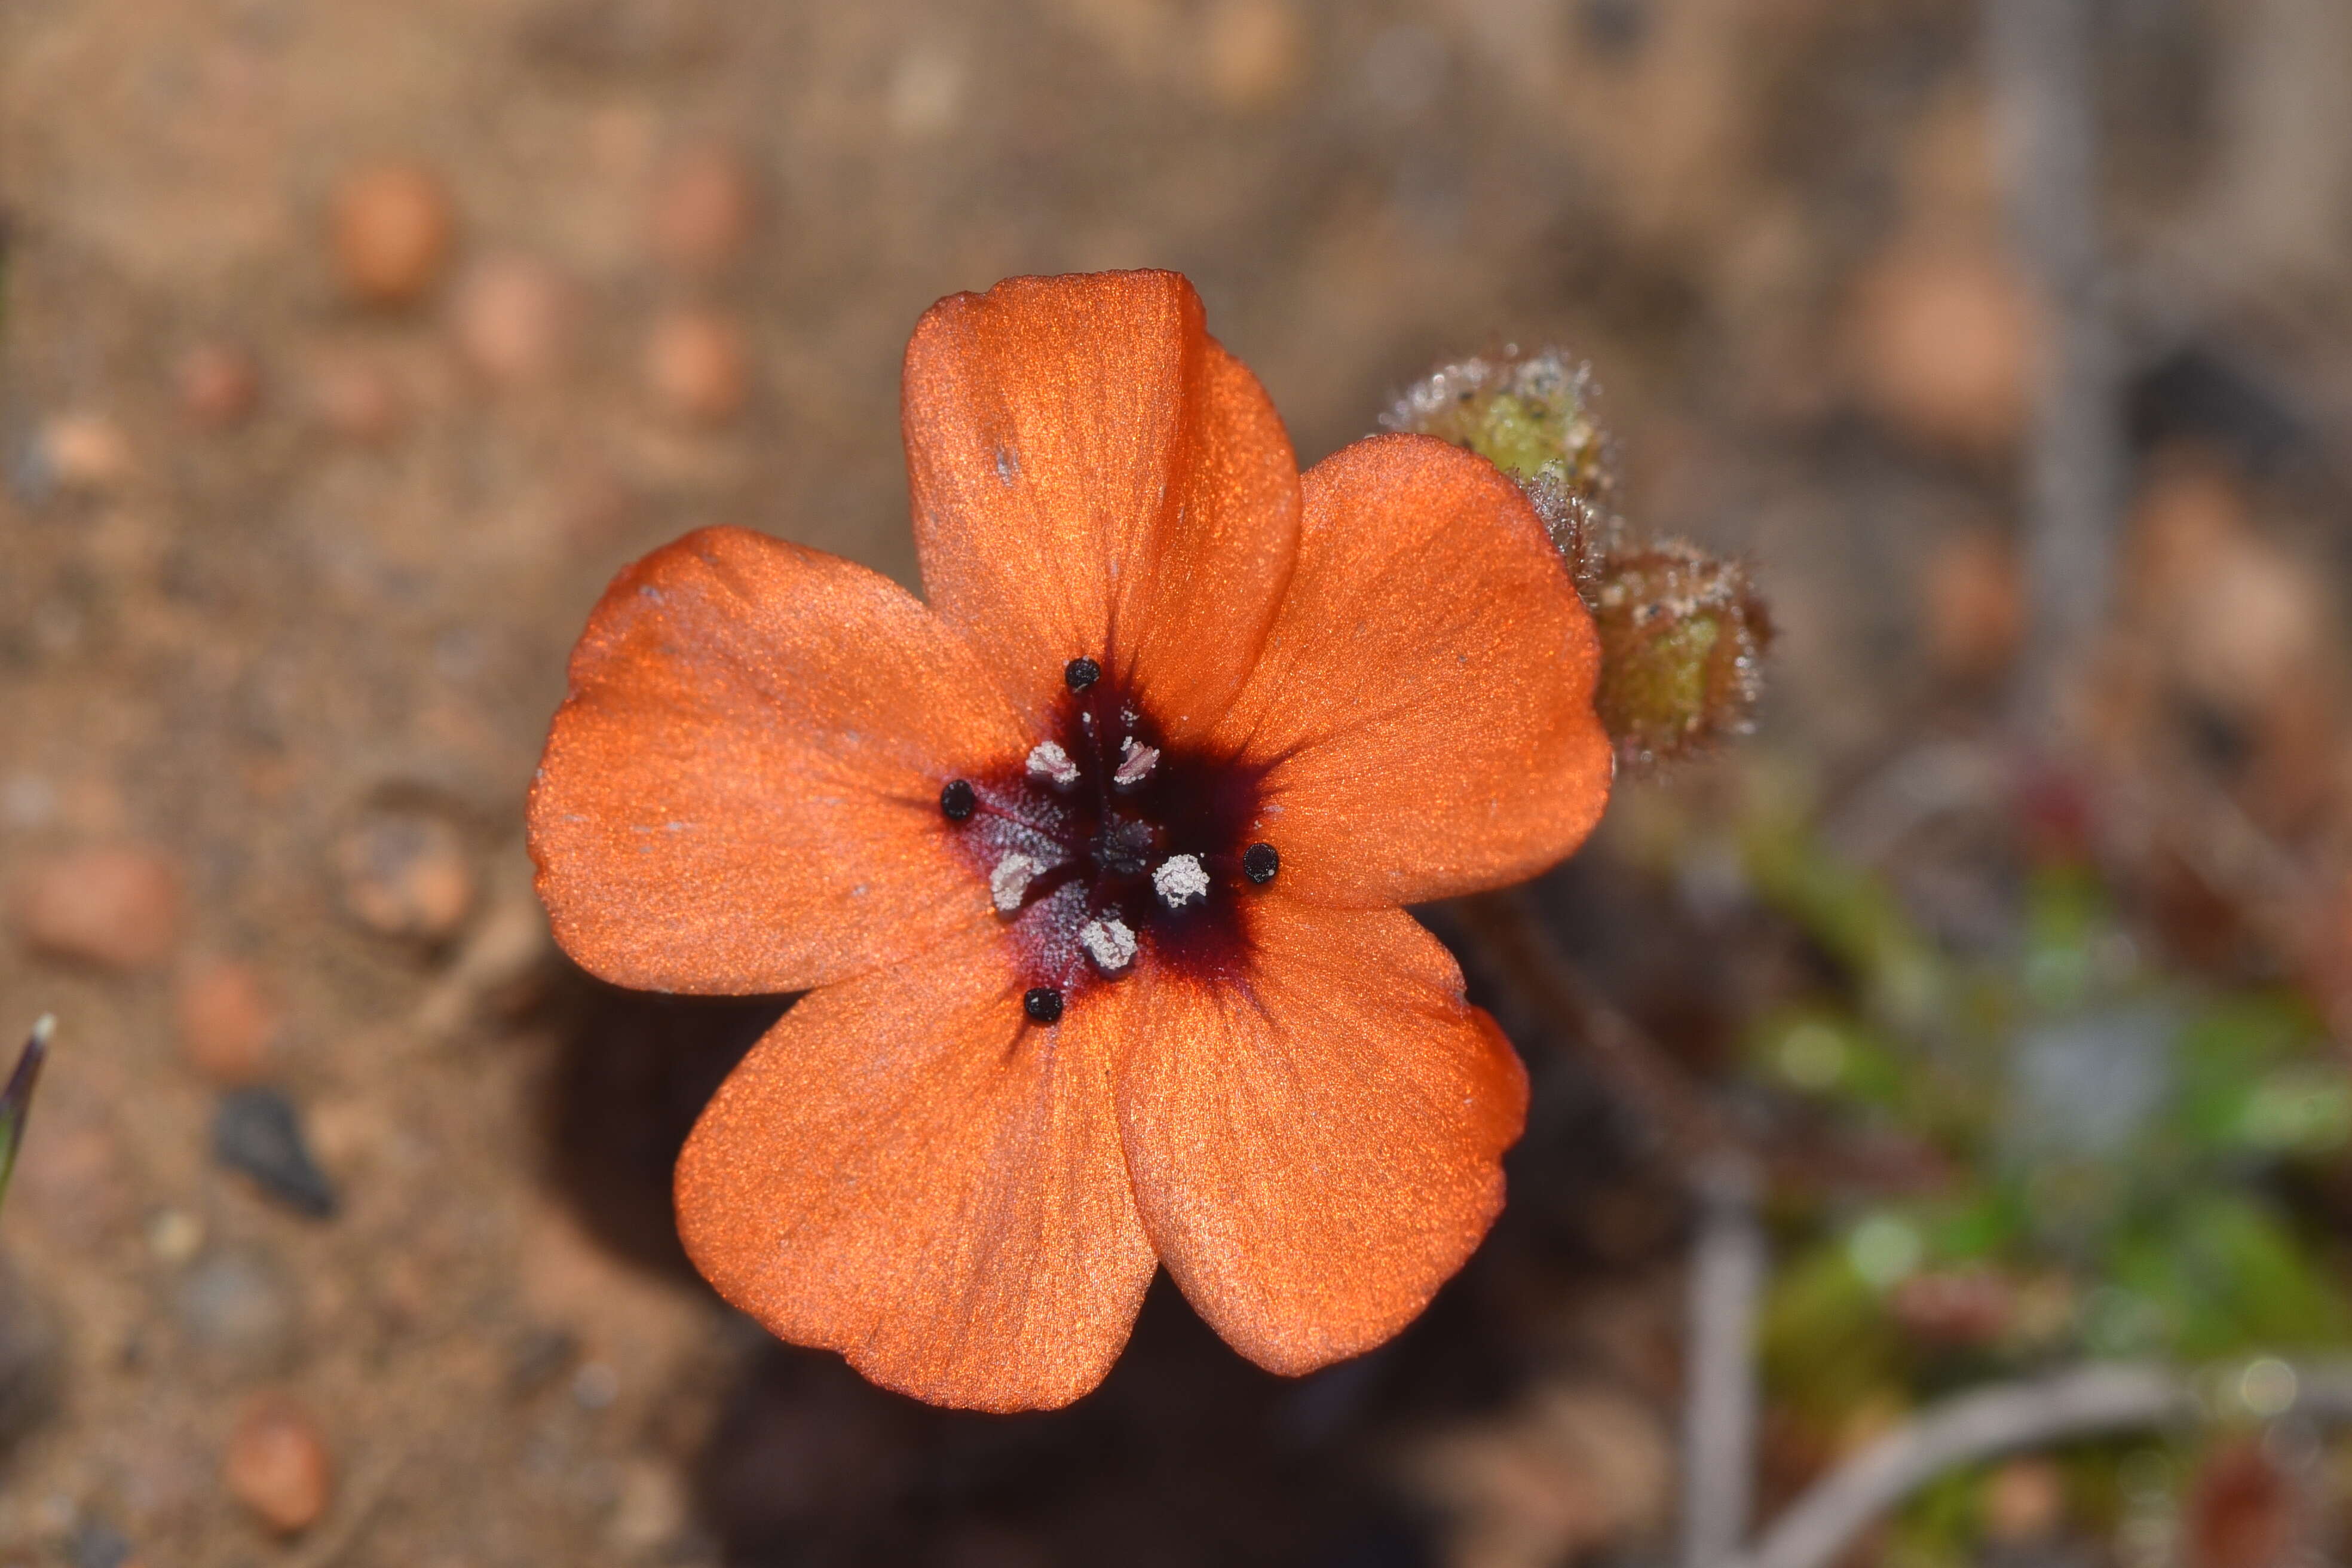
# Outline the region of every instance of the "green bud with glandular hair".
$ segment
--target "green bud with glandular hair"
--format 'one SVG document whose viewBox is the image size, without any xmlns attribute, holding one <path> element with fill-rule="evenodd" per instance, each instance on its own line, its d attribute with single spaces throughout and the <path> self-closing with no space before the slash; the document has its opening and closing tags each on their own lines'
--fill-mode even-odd
<svg viewBox="0 0 2352 1568">
<path fill-rule="evenodd" d="M 1614 509 L 1614 444 L 1594 416 L 1591 370 L 1554 349 L 1526 354 L 1507 348 L 1500 355 L 1468 359 L 1436 370 L 1397 400 L 1381 422 L 1390 428 L 1435 436 L 1483 456 L 1521 484 L 1594 616 L 1603 652 L 1598 712 L 1616 744 L 1622 766 L 1645 766 L 1685 756 L 1720 736 L 1746 731 L 1761 689 L 1761 658 L 1772 635 L 1769 613 L 1743 567 L 1677 540 L 1636 539 Z"/>
</svg>

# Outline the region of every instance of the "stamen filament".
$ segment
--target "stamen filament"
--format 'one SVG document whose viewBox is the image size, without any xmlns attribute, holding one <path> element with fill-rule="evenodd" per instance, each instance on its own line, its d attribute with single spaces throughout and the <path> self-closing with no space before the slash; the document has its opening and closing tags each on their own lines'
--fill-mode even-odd
<svg viewBox="0 0 2352 1568">
<path fill-rule="evenodd" d="M 976 813 L 993 816 L 1019 826 L 1066 849 L 1070 847 L 1061 829 L 1044 826 L 982 797 L 976 802 Z"/>
</svg>

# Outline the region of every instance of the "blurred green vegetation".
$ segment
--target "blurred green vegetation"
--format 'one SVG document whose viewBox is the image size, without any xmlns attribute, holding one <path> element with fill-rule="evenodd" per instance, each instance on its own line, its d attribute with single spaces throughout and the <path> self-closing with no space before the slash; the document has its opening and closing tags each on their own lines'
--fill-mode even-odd
<svg viewBox="0 0 2352 1568">
<path fill-rule="evenodd" d="M 1924 1401 L 1987 1381 L 2090 1359 L 2156 1359 L 2188 1365 L 2342 1346 L 2352 1325 L 2345 1269 L 2312 1199 L 2352 1150 L 2352 1088 L 2313 1008 L 2286 989 L 2228 989 L 2152 961 L 2091 868 L 2061 861 L 2024 871 L 2009 940 L 1984 952 L 1957 953 L 1927 936 L 1884 880 L 1837 858 L 1799 810 L 1750 812 L 1736 834 L 1753 896 L 1800 931 L 1834 980 L 1752 1025 L 1745 1061 L 1798 1122 L 1906 1152 L 1907 1181 L 1784 1183 L 1775 1197 L 1776 1269 L 1759 1334 L 1769 1399 L 1814 1453 L 1841 1452 Z M 1979 1538 L 1987 1471 L 1951 1476 L 1913 1501 L 1890 1536 L 1888 1562 L 1959 1562 Z M 2113 1512 L 2126 1489 L 2118 1471 L 2145 1443 L 2083 1446 L 2067 1466 L 2074 1517 Z"/>
</svg>

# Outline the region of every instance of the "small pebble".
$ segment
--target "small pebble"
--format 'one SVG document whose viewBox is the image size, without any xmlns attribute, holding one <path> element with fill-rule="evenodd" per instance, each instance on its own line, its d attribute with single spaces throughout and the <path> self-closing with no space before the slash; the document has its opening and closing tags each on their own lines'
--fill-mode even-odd
<svg viewBox="0 0 2352 1568">
<path fill-rule="evenodd" d="M 311 388 L 311 404 L 320 422 L 332 433 L 347 440 L 369 444 L 382 443 L 397 432 L 405 413 L 392 378 L 377 366 L 356 363 L 328 366 L 320 372 Z"/>
<path fill-rule="evenodd" d="M 1979 679 L 1996 676 L 2007 668 L 2023 638 L 2025 612 L 2022 571 L 2013 546 L 1990 531 L 1974 530 L 1949 536 L 1937 543 L 1929 558 L 1923 587 L 1924 631 L 1929 658 L 1940 673 L 1957 679 Z"/>
<path fill-rule="evenodd" d="M 122 1533 L 103 1521 L 87 1520 L 77 1526 L 68 1541 L 66 1554 L 73 1568 L 138 1568 L 135 1548 Z"/>
<path fill-rule="evenodd" d="M 267 1194 L 303 1214 L 318 1218 L 331 1217 L 338 1205 L 334 1188 L 310 1152 L 296 1109 L 284 1096 L 273 1089 L 258 1086 L 229 1090 L 218 1101 L 213 1127 L 213 1149 L 217 1161 L 253 1178 Z"/>
<path fill-rule="evenodd" d="M 1927 447 L 1974 455 L 2000 452 L 2012 447 L 2024 422 L 2032 364 L 2041 349 L 2037 323 L 2023 283 L 1999 256 L 1966 247 L 1941 248 L 1904 240 L 1872 263 L 1861 275 L 1852 304 L 1848 338 L 1858 390 L 1872 410 L 1910 440 Z"/>
<path fill-rule="evenodd" d="M 346 291 L 363 303 L 394 307 L 412 302 L 427 293 L 438 279 L 452 242 L 455 225 L 450 201 L 440 180 L 432 172 L 412 163 L 394 163 L 363 168 L 348 176 L 337 189 L 332 203 L 331 244 L 336 268 Z"/>
<path fill-rule="evenodd" d="M 619 1493 L 607 1528 L 612 1543 L 625 1556 L 635 1558 L 656 1553 L 683 1534 L 691 1521 L 690 1495 L 683 1479 L 674 1467 L 646 1458 L 630 1461 L 623 1469 Z"/>
<path fill-rule="evenodd" d="M 251 1374 L 276 1372 L 289 1359 L 298 1314 L 283 1273 L 264 1255 L 240 1248 L 217 1248 L 202 1257 L 180 1280 L 173 1298 L 177 1322 L 190 1350 L 232 1372 Z"/>
<path fill-rule="evenodd" d="M 648 242 L 656 260 L 688 276 L 721 271 L 740 258 L 751 236 L 757 207 L 751 174 L 740 158 L 730 148 L 719 142 L 704 142 L 681 150 L 667 162 L 654 186 L 648 216 Z"/>
<path fill-rule="evenodd" d="M 237 345 L 223 342 L 199 343 L 182 357 L 174 369 L 174 380 L 181 405 L 193 421 L 207 428 L 225 429 L 241 423 L 255 410 L 260 389 L 259 371 L 251 354 Z"/>
<path fill-rule="evenodd" d="M 512 1346 L 507 1370 L 506 1385 L 510 1397 L 524 1401 L 543 1391 L 574 1365 L 582 1349 L 576 1336 L 564 1329 L 539 1328 L 523 1334 Z"/>
<path fill-rule="evenodd" d="M 205 1227 L 201 1219 L 183 1210 L 167 1208 L 157 1213 L 149 1222 L 147 1231 L 150 1250 L 158 1260 L 174 1267 L 187 1263 L 201 1250 L 205 1238 Z"/>
<path fill-rule="evenodd" d="M 332 1496 L 333 1468 L 328 1447 L 315 1421 L 299 1404 L 280 1394 L 264 1394 L 250 1399 L 241 1410 L 226 1451 L 222 1475 L 228 1491 L 270 1530 L 281 1534 L 297 1534 L 315 1523 L 325 1512 Z"/>
<path fill-rule="evenodd" d="M 1215 0 L 1202 21 L 1207 84 L 1214 97 L 1231 110 L 1244 111 L 1264 108 L 1290 96 L 1304 76 L 1307 31 L 1295 6 L 1286 0 Z"/>
<path fill-rule="evenodd" d="M 713 424 L 730 419 L 741 410 L 749 392 L 749 353 L 742 332 L 730 319 L 708 310 L 680 309 L 657 321 L 648 339 L 646 365 L 647 382 L 659 401 L 672 414 L 693 422 Z"/>
<path fill-rule="evenodd" d="M 118 425 L 103 415 L 87 412 L 57 415 L 42 425 L 37 447 L 38 461 L 48 480 L 69 491 L 92 492 L 111 489 L 129 476 L 132 464 L 130 444 Z"/>
<path fill-rule="evenodd" d="M 181 941 L 183 919 L 182 879 L 175 861 L 156 850 L 132 846 L 114 846 L 62 853 L 37 861 L 19 892 L 17 913 L 20 931 L 28 947 L 55 956 L 125 971 L 152 967 L 170 958 Z"/>
<path fill-rule="evenodd" d="M 572 1380 L 572 1393 L 575 1403 L 584 1409 L 593 1411 L 609 1408 L 618 1397 L 620 1389 L 618 1373 L 609 1364 L 603 1362 L 590 1362 L 580 1366 Z"/>
<path fill-rule="evenodd" d="M 455 302 L 454 324 L 461 354 L 474 370 L 493 382 L 518 384 L 544 380 L 559 369 L 566 356 L 572 310 L 567 285 L 551 266 L 532 257 L 512 253 L 488 258 L 468 270 Z"/>
<path fill-rule="evenodd" d="M 934 42 L 921 42 L 909 48 L 895 64 L 885 89 L 885 121 L 896 135 L 908 141 L 930 140 L 953 130 L 961 115 L 967 94 L 969 68 L 961 55 Z"/>
<path fill-rule="evenodd" d="M 455 826 L 436 814 L 421 811 L 381 811 L 373 814 L 342 838 L 337 852 L 346 909 L 365 927 L 385 936 L 438 943 L 455 936 L 473 909 L 477 895 L 476 875 L 463 838 Z"/>
<path fill-rule="evenodd" d="M 198 1073 L 215 1083 L 231 1086 L 251 1083 L 263 1075 L 281 1024 L 281 1014 L 263 976 L 253 964 L 235 960 L 215 960 L 194 966 L 184 974 L 178 988 L 175 1010 L 183 1058 Z"/>
<path fill-rule="evenodd" d="M 31 773 L 16 773 L 0 784 L 0 817 L 15 827 L 36 829 L 47 826 L 56 816 L 59 803 L 58 788 L 47 778 Z"/>
</svg>

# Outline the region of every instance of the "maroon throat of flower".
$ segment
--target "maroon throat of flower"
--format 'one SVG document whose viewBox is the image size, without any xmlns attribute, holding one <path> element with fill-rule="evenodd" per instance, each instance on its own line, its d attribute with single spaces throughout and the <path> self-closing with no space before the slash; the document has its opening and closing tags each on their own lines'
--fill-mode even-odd
<svg viewBox="0 0 2352 1568">
<path fill-rule="evenodd" d="M 1024 1006 L 1029 1018 L 1047 1025 L 1059 1019 L 1069 998 L 1148 964 L 1197 979 L 1238 974 L 1246 957 L 1251 900 L 1279 873 L 1276 847 L 1246 837 L 1260 807 L 1261 771 L 1168 740 L 1141 700 L 1091 658 L 1070 660 L 1053 719 L 1025 758 L 1012 766 L 947 781 L 938 806 L 1014 942 L 1026 984 Z"/>
</svg>

